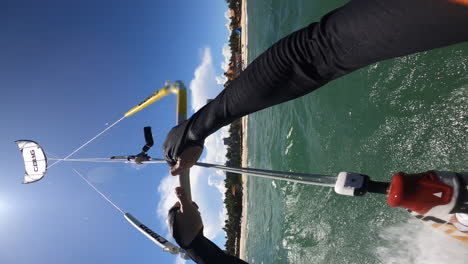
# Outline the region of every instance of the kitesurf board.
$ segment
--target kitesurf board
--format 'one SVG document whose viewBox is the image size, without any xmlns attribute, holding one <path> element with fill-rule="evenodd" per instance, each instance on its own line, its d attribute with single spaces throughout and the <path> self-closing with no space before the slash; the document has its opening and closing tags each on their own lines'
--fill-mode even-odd
<svg viewBox="0 0 468 264">
<path fill-rule="evenodd" d="M 451 223 L 450 219 L 455 219 L 455 214 L 447 214 L 441 217 L 435 217 L 424 215 L 419 215 L 414 212 L 409 212 L 420 221 L 424 224 L 424 225 L 436 230 L 441 233 L 452 238 L 457 240 L 463 243 L 468 247 L 468 232 L 463 232 L 458 229 L 455 225 Z M 467 195 L 466 192 L 468 190 L 468 186 L 466 184 L 468 177 L 468 172 L 461 172 L 463 173 L 458 173 L 460 186 L 457 188 L 459 191 L 459 195 Z M 448 172 L 438 172 L 438 176 L 439 174 L 442 178 L 452 173 Z M 465 200 L 465 204 L 467 203 Z"/>
<path fill-rule="evenodd" d="M 468 246 L 468 232 L 462 232 L 460 231 L 451 223 L 443 221 L 439 221 L 430 217 L 425 217 L 421 215 L 414 214 L 414 212 L 410 213 L 426 226 L 436 230 L 436 231 L 459 241 L 463 243 L 467 246 Z"/>
</svg>

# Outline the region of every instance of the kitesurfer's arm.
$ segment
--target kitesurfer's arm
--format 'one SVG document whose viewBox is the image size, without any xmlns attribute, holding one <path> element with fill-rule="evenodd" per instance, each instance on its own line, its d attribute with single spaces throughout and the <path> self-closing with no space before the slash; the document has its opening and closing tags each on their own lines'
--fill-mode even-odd
<svg viewBox="0 0 468 264">
<path fill-rule="evenodd" d="M 445 0 L 353 0 L 347 4 L 325 15 L 319 23 L 314 23 L 283 38 L 258 57 L 228 86 L 213 100 L 198 111 L 188 120 L 173 128 L 167 136 L 164 146 L 165 158 L 172 167 L 171 174 L 176 175 L 193 164 L 201 153 L 205 138 L 220 128 L 243 116 L 274 105 L 291 100 L 309 93 L 329 82 L 337 78 L 374 62 L 462 42 L 468 40 L 468 7 Z M 190 151 L 196 154 L 195 161 L 186 162 L 180 158 L 184 151 Z"/>
<path fill-rule="evenodd" d="M 185 192 L 182 187 L 177 187 L 175 191 L 179 200 L 169 211 L 168 217 L 169 219 L 169 228 L 171 231 L 172 235 L 176 241 L 196 263 L 203 264 L 217 264 L 221 263 L 234 264 L 247 264 L 243 261 L 226 253 L 215 244 L 203 235 L 203 223 L 197 205 L 186 197 Z"/>
<path fill-rule="evenodd" d="M 217 264 L 221 263 L 226 264 L 247 264 L 247 262 L 226 253 L 222 250 L 215 244 L 203 235 L 203 230 L 201 230 L 194 240 L 188 247 L 184 249 L 188 255 L 192 258 L 192 260 L 199 264 Z"/>
<path fill-rule="evenodd" d="M 170 227 L 172 231 L 173 236 L 178 244 L 184 248 L 184 245 L 188 245 L 192 242 L 199 232 L 203 228 L 203 224 L 198 208 L 197 204 L 188 199 L 183 188 L 178 186 L 175 191 L 179 201 L 174 205 L 170 211 L 176 209 L 174 213 Z"/>
</svg>

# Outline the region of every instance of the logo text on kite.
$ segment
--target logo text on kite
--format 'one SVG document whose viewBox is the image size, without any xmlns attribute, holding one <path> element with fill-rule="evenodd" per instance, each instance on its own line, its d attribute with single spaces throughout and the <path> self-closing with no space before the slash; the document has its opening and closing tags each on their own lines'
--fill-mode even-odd
<svg viewBox="0 0 468 264">
<path fill-rule="evenodd" d="M 37 160 L 36 157 L 35 152 L 34 150 L 30 150 L 30 152 L 32 160 L 34 171 L 37 172 L 38 170 Z"/>
</svg>

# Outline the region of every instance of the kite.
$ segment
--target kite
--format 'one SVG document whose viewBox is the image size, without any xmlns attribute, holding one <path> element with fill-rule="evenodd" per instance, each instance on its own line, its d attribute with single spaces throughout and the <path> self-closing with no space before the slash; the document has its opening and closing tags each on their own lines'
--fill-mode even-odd
<svg viewBox="0 0 468 264">
<path fill-rule="evenodd" d="M 47 158 L 42 148 L 39 144 L 34 141 L 30 140 L 17 140 L 15 142 L 19 148 L 22 153 L 24 161 L 25 170 L 25 174 L 23 183 L 30 183 L 35 182 L 43 178 L 47 170 Z"/>
</svg>

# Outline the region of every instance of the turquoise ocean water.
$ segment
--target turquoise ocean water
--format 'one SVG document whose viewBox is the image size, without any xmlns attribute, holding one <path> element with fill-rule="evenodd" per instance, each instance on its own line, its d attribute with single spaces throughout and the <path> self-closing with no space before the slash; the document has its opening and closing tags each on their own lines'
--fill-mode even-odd
<svg viewBox="0 0 468 264">
<path fill-rule="evenodd" d="M 335 175 L 341 171 L 353 171 L 368 174 L 375 180 L 388 181 L 396 171 L 419 172 L 431 169 L 459 171 L 468 171 L 468 43 L 378 63 L 337 80 L 302 98 L 249 115 L 248 146 L 248 167 Z M 468 263 L 468 247 L 426 228 L 402 210 L 388 207 L 383 196 L 373 195 L 358 198 L 339 196 L 330 188 L 309 186 L 262 179 L 250 178 L 248 182 L 248 209 L 246 239 L 246 258 L 252 263 Z M 327 12 L 346 2 L 336 0 L 248 0 L 249 57 L 250 61 L 281 37 L 318 19 Z"/>
</svg>

